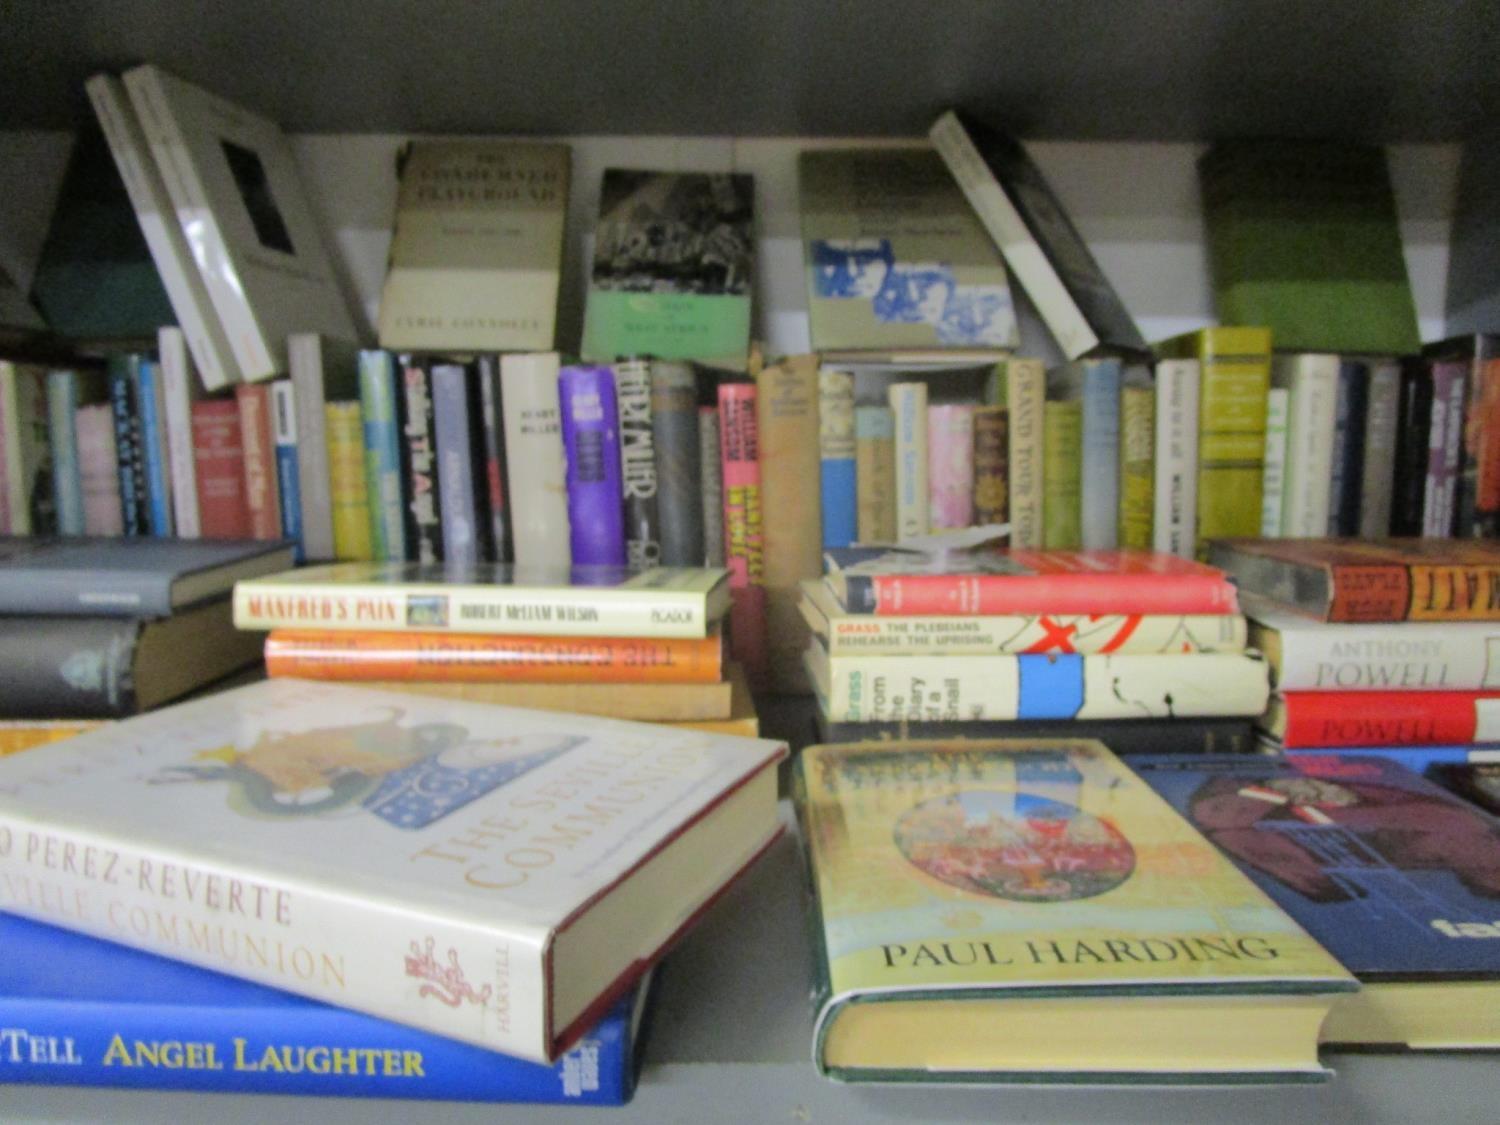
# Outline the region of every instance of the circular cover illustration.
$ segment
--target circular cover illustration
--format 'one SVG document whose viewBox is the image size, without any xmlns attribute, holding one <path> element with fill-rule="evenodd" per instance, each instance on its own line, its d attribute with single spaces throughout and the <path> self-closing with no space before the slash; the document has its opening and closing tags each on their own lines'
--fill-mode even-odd
<svg viewBox="0 0 1500 1125">
<path fill-rule="evenodd" d="M 1071 901 L 1099 895 L 1121 885 L 1132 873 L 1136 859 L 1131 845 L 1112 825 L 1074 806 L 1037 795 L 1002 790 L 973 790 L 925 801 L 904 812 L 894 827 L 894 842 L 908 861 L 925 873 L 962 890 L 1023 902 Z"/>
</svg>

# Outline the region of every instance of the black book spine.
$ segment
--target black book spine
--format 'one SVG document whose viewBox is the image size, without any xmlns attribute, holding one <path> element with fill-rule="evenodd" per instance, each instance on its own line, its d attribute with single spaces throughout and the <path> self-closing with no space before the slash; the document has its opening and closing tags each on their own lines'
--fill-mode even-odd
<svg viewBox="0 0 1500 1125">
<path fill-rule="evenodd" d="M 1390 532 L 1392 536 L 1418 536 L 1422 534 L 1424 499 L 1429 458 L 1430 429 L 1433 404 L 1433 385 L 1425 361 L 1412 357 L 1403 361 L 1401 377 Z"/>
<path fill-rule="evenodd" d="M 411 356 L 398 359 L 400 370 L 400 383 L 397 403 L 401 427 L 401 450 L 403 474 L 403 508 L 408 560 L 423 563 L 439 562 L 443 557 L 440 498 L 431 375 L 425 364 Z"/>
<path fill-rule="evenodd" d="M 506 487 L 506 458 L 499 356 L 487 355 L 477 359 L 483 439 L 484 463 L 484 484 L 489 503 L 490 535 L 493 542 L 493 561 L 506 562 L 512 557 L 509 540 L 509 505 Z"/>
<path fill-rule="evenodd" d="M 141 622 L 130 619 L 42 617 L 12 617 L 0 632 L 0 718 L 120 718 L 137 712 L 134 666 Z"/>
<path fill-rule="evenodd" d="M 114 425 L 123 521 L 123 535 L 136 536 L 149 534 L 144 456 L 133 360 L 128 370 L 112 370 L 109 376 L 109 389 Z"/>
<path fill-rule="evenodd" d="M 1356 361 L 1341 362 L 1337 403 L 1338 433 L 1335 452 L 1339 467 L 1335 474 L 1338 487 L 1330 502 L 1329 535 L 1357 537 L 1359 533 L 1361 495 L 1363 476 L 1366 414 L 1368 402 L 1369 370 L 1366 364 Z"/>
<path fill-rule="evenodd" d="M 938 722 L 838 722 L 829 720 L 820 709 L 815 716 L 815 734 L 821 742 L 988 739 L 1001 738 L 1096 738 L 1117 754 L 1172 753 L 1251 753 L 1258 746 L 1251 721 L 1240 719 L 1101 720 L 1045 720 Z"/>
<path fill-rule="evenodd" d="M 705 557 L 701 463 L 696 379 L 692 367 L 685 363 L 656 361 L 651 364 L 651 392 L 650 411 L 657 489 L 657 503 L 662 565 L 702 567 Z"/>
<path fill-rule="evenodd" d="M 470 364 L 466 373 L 465 388 L 468 458 L 468 471 L 470 475 L 470 491 L 473 498 L 475 519 L 475 536 L 478 562 L 493 562 L 499 559 L 491 508 L 492 501 L 488 478 L 488 468 L 483 395 L 481 385 L 481 373 L 477 364 Z"/>
<path fill-rule="evenodd" d="M 653 427 L 651 363 L 644 359 L 628 359 L 614 364 L 620 441 L 627 561 L 630 571 L 640 571 L 661 565 L 663 554 L 659 513 L 659 484 Z"/>
</svg>

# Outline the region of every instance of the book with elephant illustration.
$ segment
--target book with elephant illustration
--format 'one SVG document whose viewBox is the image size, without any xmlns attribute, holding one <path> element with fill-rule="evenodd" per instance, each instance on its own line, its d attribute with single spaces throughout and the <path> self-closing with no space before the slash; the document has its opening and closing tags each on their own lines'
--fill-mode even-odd
<svg viewBox="0 0 1500 1125">
<path fill-rule="evenodd" d="M 295 680 L 272 680 L 121 722 L 50 749 L 0 760 L 0 908 L 525 1058 L 548 1063 L 598 1019 L 725 886 L 756 859 L 778 833 L 775 766 L 786 750 L 775 742 Z"/>
</svg>

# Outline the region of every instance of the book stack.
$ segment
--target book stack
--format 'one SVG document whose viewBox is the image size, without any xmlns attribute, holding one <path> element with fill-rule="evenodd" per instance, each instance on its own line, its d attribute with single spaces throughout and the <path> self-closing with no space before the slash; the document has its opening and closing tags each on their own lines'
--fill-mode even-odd
<svg viewBox="0 0 1500 1125">
<path fill-rule="evenodd" d="M 776 799 L 781 743 L 291 680 L 271 680 L 163 709 L 49 747 L 0 759 L 0 923 L 7 1082 L 339 1096 L 620 1104 L 634 1086 L 651 967 L 731 882 L 753 865 L 782 832 Z"/>
<path fill-rule="evenodd" d="M 981 548 L 894 550 L 855 548 L 827 552 L 824 581 L 804 584 L 802 607 L 815 636 L 804 658 L 818 695 L 820 733 L 825 741 L 1015 735 L 1100 738 L 1117 751 L 1251 750 L 1250 719 L 1264 711 L 1269 687 L 1264 659 L 1246 649 L 1245 620 L 1237 611 L 1234 588 L 1217 568 L 1163 554 L 1123 551 L 1061 552 Z"/>
<path fill-rule="evenodd" d="M 1493 592 L 1500 570 L 1500 548 L 1480 540 L 1326 540 L 1314 541 L 1232 540 L 1214 544 L 1211 557 L 1239 583 L 1253 646 L 1265 654 L 1276 690 L 1258 726 L 1272 749 L 1311 755 L 1357 752 L 1393 757 L 1421 771 L 1438 762 L 1459 763 L 1495 756 L 1500 731 L 1493 719 L 1500 707 L 1500 672 L 1494 664 L 1494 622 L 1500 614 Z"/>
<path fill-rule="evenodd" d="M 258 646 L 233 627 L 229 592 L 237 579 L 278 572 L 291 564 L 291 550 L 284 545 L 253 542 L 182 542 L 148 539 L 78 539 L 31 537 L 0 540 L 0 753 L 62 739 L 104 722 L 151 710 L 196 692 L 213 690 L 259 664 Z"/>
<path fill-rule="evenodd" d="M 634 574 L 622 567 L 584 566 L 555 570 L 488 563 L 465 568 L 398 563 L 346 563 L 304 568 L 239 582 L 234 593 L 234 622 L 245 631 L 271 630 L 263 645 L 268 676 L 352 683 L 442 698 L 674 724 L 753 738 L 759 725 L 744 673 L 727 657 L 723 626 L 730 602 L 724 570 L 654 567 Z"/>
</svg>

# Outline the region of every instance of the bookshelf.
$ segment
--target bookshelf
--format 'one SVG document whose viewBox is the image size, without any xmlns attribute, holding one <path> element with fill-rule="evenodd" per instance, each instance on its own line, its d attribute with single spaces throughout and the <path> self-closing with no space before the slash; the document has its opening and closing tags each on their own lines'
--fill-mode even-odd
<svg viewBox="0 0 1500 1125">
<path fill-rule="evenodd" d="M 1355 9 L 1287 0 L 1129 0 L 1104 7 L 1084 0 L 951 0 L 936 18 L 889 0 L 739 0 L 694 8 L 661 0 L 518 0 L 492 5 L 424 2 L 210 5 L 181 0 L 33 3 L 7 12 L 0 64 L 25 78 L 0 107 L 0 261 L 24 283 L 39 251 L 75 124 L 88 118 L 81 82 L 94 71 L 150 60 L 283 122 L 352 301 L 370 324 L 384 269 L 395 188 L 393 153 L 407 135 L 463 133 L 568 138 L 576 154 L 559 330 L 565 343 L 581 328 L 582 278 L 600 171 L 610 164 L 754 172 L 758 217 L 757 332 L 775 352 L 807 348 L 795 188 L 795 153 L 811 144 L 914 143 L 941 107 L 962 101 L 1023 135 L 1150 340 L 1194 328 L 1212 319 L 1192 163 L 1205 139 L 1242 133 L 1351 137 L 1387 143 L 1423 337 L 1443 335 L 1460 160 L 1479 149 L 1480 130 L 1500 114 L 1500 80 L 1486 47 L 1500 32 L 1500 7 L 1430 0 L 1367 0 Z M 616 1120 L 962 1121 L 1060 1119 L 1117 1121 L 1493 1119 L 1500 1075 L 1489 1056 L 1338 1056 L 1339 1079 L 1327 1088 L 1212 1091 L 883 1090 L 845 1088 L 818 1078 L 809 1061 L 808 962 L 793 849 L 784 843 L 668 963 L 639 1096 Z M 7 1121 L 206 1119 L 246 1121 L 308 1112 L 306 1101 L 7 1087 Z M 543 1121 L 585 1116 L 565 1109 L 333 1101 L 316 1107 L 328 1124 L 372 1120 Z M 769 730 L 803 740 L 799 704 L 779 704 Z M 1023 310 L 1023 350 L 1055 358 L 1038 323 Z"/>
</svg>

